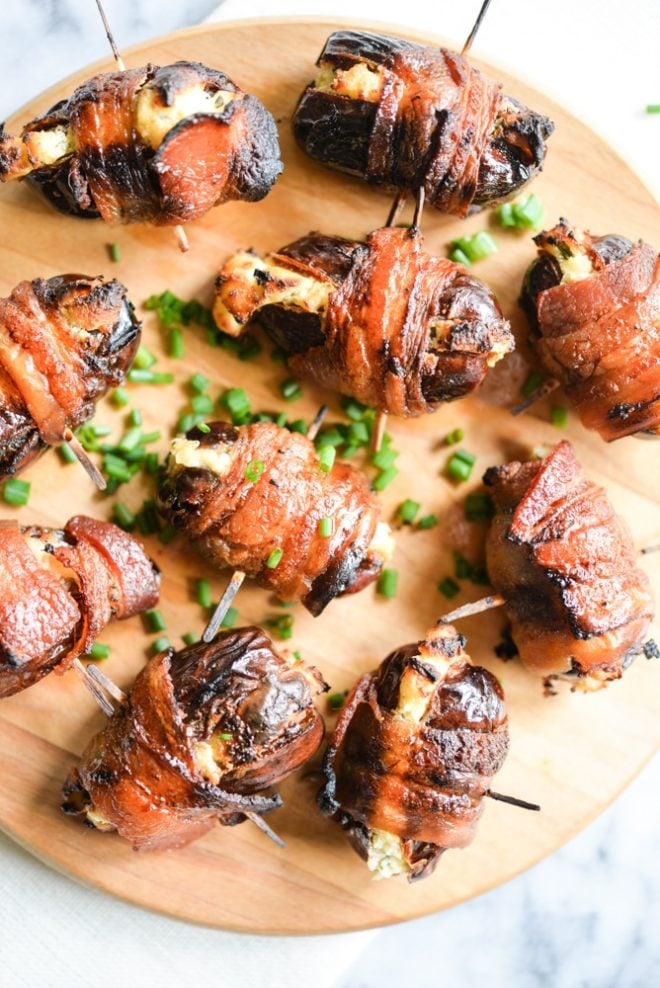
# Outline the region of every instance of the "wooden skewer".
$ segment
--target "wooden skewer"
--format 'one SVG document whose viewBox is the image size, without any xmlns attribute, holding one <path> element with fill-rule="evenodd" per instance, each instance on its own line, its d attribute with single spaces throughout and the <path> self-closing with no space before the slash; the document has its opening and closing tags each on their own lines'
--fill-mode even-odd
<svg viewBox="0 0 660 988">
<path fill-rule="evenodd" d="M 91 664 L 86 667 L 86 671 L 96 682 L 98 686 L 102 688 L 121 704 L 127 699 L 127 694 L 119 687 L 96 665 Z"/>
<path fill-rule="evenodd" d="M 208 644 L 214 639 L 234 599 L 246 577 L 246 572 L 235 570 L 211 616 L 202 634 L 202 641 Z M 328 411 L 328 405 L 322 405 L 319 409 L 307 430 L 306 437 L 313 441 L 316 437 Z"/>
<path fill-rule="evenodd" d="M 90 670 L 83 664 L 79 658 L 73 660 L 73 666 L 80 677 L 83 683 L 106 716 L 112 717 L 114 713 L 114 707 L 110 701 L 105 695 L 99 685 L 92 676 Z"/>
<path fill-rule="evenodd" d="M 560 382 L 554 378 L 549 378 L 540 385 L 529 395 L 520 402 L 511 408 L 511 414 L 514 416 L 521 414 L 538 401 L 552 393 L 560 387 Z"/>
<path fill-rule="evenodd" d="M 528 810 L 537 811 L 542 810 L 540 805 L 525 801 L 515 797 L 498 793 L 489 789 L 485 791 L 484 795 L 497 801 L 499 801 Z"/>
<path fill-rule="evenodd" d="M 492 594 L 475 601 L 463 605 L 443 615 L 438 619 L 438 623 L 452 623 L 457 620 L 477 614 L 506 604 L 506 600 L 501 594 Z"/>
<path fill-rule="evenodd" d="M 401 190 L 397 193 L 390 210 L 385 225 L 387 227 L 394 226 L 405 204 L 407 196 L 407 192 L 405 190 Z"/>
<path fill-rule="evenodd" d="M 480 9 L 476 20 L 465 43 L 461 52 L 461 55 L 465 55 L 470 48 L 474 40 L 479 29 L 490 4 L 491 0 L 484 0 Z"/>
<path fill-rule="evenodd" d="M 124 62 L 115 40 L 101 0 L 96 0 L 96 3 L 114 59 L 118 69 L 122 72 L 126 71 L 126 66 Z M 181 225 L 177 225 L 174 229 L 178 245 L 181 252 L 187 252 L 189 249 L 189 244 L 187 236 L 184 229 Z"/>
<path fill-rule="evenodd" d="M 66 428 L 62 437 L 87 473 L 90 478 L 100 491 L 106 490 L 107 485 L 106 480 L 89 456 L 87 452 L 70 428 Z"/>
</svg>

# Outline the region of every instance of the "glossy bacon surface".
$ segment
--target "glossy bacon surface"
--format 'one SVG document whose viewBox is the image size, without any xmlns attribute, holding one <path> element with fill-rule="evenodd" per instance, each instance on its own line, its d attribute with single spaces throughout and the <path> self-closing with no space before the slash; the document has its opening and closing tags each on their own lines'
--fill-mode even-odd
<svg viewBox="0 0 660 988">
<path fill-rule="evenodd" d="M 425 189 L 427 203 L 444 212 L 466 215 L 471 207 L 495 202 L 516 192 L 541 169 L 545 153 L 545 140 L 554 130 L 551 121 L 501 93 L 501 85 L 483 76 L 466 58 L 449 50 L 422 46 L 404 40 L 358 31 L 338 31 L 329 36 L 317 63 L 322 70 L 318 79 L 304 90 L 294 116 L 294 132 L 301 146 L 311 157 L 327 165 L 358 176 L 389 191 Z M 357 68 L 360 73 L 358 86 L 349 80 Z M 328 72 L 333 80 L 320 80 Z"/>
<path fill-rule="evenodd" d="M 35 683 L 52 671 L 64 672 L 75 658 L 88 652 L 101 631 L 110 620 L 127 618 L 156 605 L 160 581 L 157 569 L 136 540 L 116 526 L 84 516 L 74 516 L 61 531 L 37 526 L 21 526 L 11 521 L 0 522 L 0 697 L 9 696 Z"/>
<path fill-rule="evenodd" d="M 420 231 L 391 227 L 372 232 L 365 243 L 312 233 L 269 256 L 261 269 L 257 258 L 249 277 L 236 277 L 232 258 L 224 266 L 217 281 L 214 314 L 219 327 L 227 332 L 256 316 L 286 353 L 289 370 L 296 376 L 349 395 L 370 406 L 398 416 L 418 416 L 435 410 L 440 403 L 468 395 L 482 383 L 490 366 L 514 348 L 514 337 L 493 293 L 462 266 L 447 259 L 425 254 Z M 327 288 L 327 304 L 319 311 L 306 311 L 304 300 L 276 302 L 288 271 Z M 278 274 L 268 272 L 273 264 Z"/>
<path fill-rule="evenodd" d="M 627 526 L 615 513 L 604 490 L 586 479 L 569 441 L 562 441 L 542 460 L 512 463 L 488 470 L 483 480 L 493 496 L 496 512 L 487 539 L 487 565 L 492 584 L 506 599 L 506 610 L 512 626 L 512 637 L 526 666 L 543 676 L 568 672 L 588 679 L 585 685 L 595 687 L 619 676 L 640 650 L 655 609 L 648 577 L 636 566 L 636 554 Z"/>
<path fill-rule="evenodd" d="M 127 699 L 115 713 L 103 731 L 93 738 L 64 786 L 64 812 L 87 814 L 88 820 L 103 830 L 115 829 L 137 849 L 158 850 L 183 846 L 209 830 L 214 824 L 233 825 L 244 821 L 246 813 L 264 814 L 282 803 L 277 795 L 258 795 L 295 771 L 317 751 L 323 736 L 323 721 L 314 706 L 313 696 L 326 687 L 317 671 L 281 657 L 259 628 L 247 627 L 222 633 L 211 644 L 197 643 L 177 653 L 170 649 L 153 658 L 139 675 Z"/>
<path fill-rule="evenodd" d="M 65 428 L 75 428 L 94 415 L 96 401 L 111 388 L 122 382 L 139 344 L 140 328 L 121 282 L 70 274 L 19 283 L 8 298 L 0 299 L 0 477 L 19 472 L 50 445 L 61 442 Z"/>
<path fill-rule="evenodd" d="M 183 529 L 195 546 L 217 566 L 241 570 L 285 601 L 299 600 L 317 616 L 334 597 L 357 591 L 376 579 L 384 558 L 370 548 L 382 510 L 364 475 L 346 463 L 336 462 L 329 472 L 322 471 L 314 444 L 306 437 L 264 421 L 238 428 L 222 422 L 213 422 L 208 433 L 192 428 L 184 438 L 195 446 L 187 451 L 201 464 L 184 466 L 176 460 L 182 454 L 171 452 L 159 482 L 159 508 L 171 524 Z M 334 518 L 334 532 L 325 538 L 318 527 L 322 518 Z M 216 452 L 226 458 L 222 477 L 211 468 Z M 258 478 L 248 479 L 250 464 L 260 464 Z M 280 551 L 281 559 L 273 566 L 272 554 Z"/>
<path fill-rule="evenodd" d="M 640 432 L 660 433 L 660 256 L 655 248 L 641 241 L 635 244 L 620 235 L 597 237 L 575 231 L 564 219 L 555 227 L 536 236 L 539 257 L 526 276 L 522 301 L 537 332 L 535 347 L 547 371 L 559 380 L 586 428 L 595 429 L 607 442 Z M 577 255 L 588 259 L 593 271 L 578 281 L 565 281 L 560 264 Z"/>
<path fill-rule="evenodd" d="M 381 877 L 404 872 L 410 881 L 430 875 L 445 849 L 466 846 L 473 840 L 485 793 L 495 773 L 501 768 L 508 750 L 507 718 L 502 690 L 497 680 L 485 669 L 473 665 L 464 650 L 465 641 L 450 624 L 435 627 L 423 641 L 400 648 L 389 655 L 375 672 L 361 677 L 344 704 L 324 760 L 325 785 L 319 796 L 320 808 L 342 826 L 356 850 Z M 377 860 L 374 849 L 384 837 L 397 839 L 395 859 Z"/>
</svg>

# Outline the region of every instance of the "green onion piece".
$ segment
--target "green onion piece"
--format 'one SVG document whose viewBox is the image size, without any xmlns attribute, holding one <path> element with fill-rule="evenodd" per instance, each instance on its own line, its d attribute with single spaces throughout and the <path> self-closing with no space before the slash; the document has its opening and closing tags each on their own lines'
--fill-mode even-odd
<svg viewBox="0 0 660 988">
<path fill-rule="evenodd" d="M 125 407 L 129 401 L 129 395 L 123 387 L 118 387 L 112 391 L 110 396 L 111 400 L 116 407 Z"/>
<path fill-rule="evenodd" d="M 271 569 L 275 569 L 279 564 L 282 558 L 283 554 L 283 550 L 279 547 L 272 550 L 267 559 L 265 564 L 267 568 Z"/>
<path fill-rule="evenodd" d="M 170 642 L 168 636 L 160 636 L 153 642 L 151 646 L 152 654 L 156 655 L 170 648 L 171 648 Z"/>
<path fill-rule="evenodd" d="M 378 468 L 382 470 L 385 470 L 392 466 L 398 457 L 399 456 L 398 452 L 390 447 L 382 447 L 378 452 L 372 456 L 371 463 Z"/>
<path fill-rule="evenodd" d="M 554 405 L 551 410 L 551 421 L 554 426 L 558 428 L 565 428 L 568 423 L 568 411 L 564 406 Z"/>
<path fill-rule="evenodd" d="M 235 425 L 236 419 L 246 415 L 250 412 L 250 402 L 246 391 L 242 388 L 231 388 L 224 392 L 219 402 L 230 412 Z"/>
<path fill-rule="evenodd" d="M 457 428 L 453 430 L 445 437 L 444 442 L 445 445 L 454 445 L 460 442 L 464 439 L 464 430 L 461 428 Z"/>
<path fill-rule="evenodd" d="M 300 651 L 296 650 L 292 653 L 295 659 L 296 663 L 302 662 L 302 655 Z"/>
<path fill-rule="evenodd" d="M 197 394 L 201 394 L 207 391 L 211 383 L 209 379 L 199 372 L 197 372 L 188 380 L 188 385 L 193 392 Z"/>
<path fill-rule="evenodd" d="M 67 464 L 73 463 L 77 461 L 77 458 L 67 443 L 63 443 L 57 447 L 58 453 L 63 461 Z"/>
<path fill-rule="evenodd" d="M 168 352 L 170 357 L 174 359 L 182 359 L 185 355 L 185 347 L 183 333 L 179 328 L 174 328 L 169 330 L 168 341 Z"/>
<path fill-rule="evenodd" d="M 245 469 L 245 478 L 252 483 L 256 483 L 263 473 L 265 469 L 265 463 L 261 460 L 252 460 Z"/>
<path fill-rule="evenodd" d="M 112 519 L 122 529 L 129 532 L 134 528 L 136 519 L 134 514 L 126 505 L 121 502 L 116 502 L 112 508 Z"/>
<path fill-rule="evenodd" d="M 141 439 L 141 445 L 147 445 L 158 441 L 161 437 L 161 432 L 156 430 L 151 432 L 142 434 Z"/>
<path fill-rule="evenodd" d="M 373 490 L 381 492 L 387 488 L 398 475 L 399 471 L 396 467 L 393 466 L 381 471 L 373 481 L 372 486 Z"/>
<path fill-rule="evenodd" d="M 357 422 L 354 422 L 348 427 L 347 436 L 349 443 L 360 446 L 368 443 L 370 435 L 369 430 L 365 421 L 361 421 Z"/>
<path fill-rule="evenodd" d="M 133 475 L 129 465 L 122 459 L 112 454 L 106 454 L 103 459 L 103 470 L 109 477 L 123 483 L 127 483 Z"/>
<path fill-rule="evenodd" d="M 521 394 L 525 397 L 530 397 L 540 386 L 544 381 L 543 375 L 537 371 L 531 371 L 525 380 L 521 388 Z"/>
<path fill-rule="evenodd" d="M 464 509 L 466 518 L 471 521 L 476 521 L 487 520 L 491 518 L 494 512 L 494 508 L 492 500 L 486 492 L 478 491 L 468 494 L 465 500 Z"/>
<path fill-rule="evenodd" d="M 154 372 L 148 369 L 133 368 L 127 372 L 127 379 L 133 383 L 160 384 L 167 384 L 174 382 L 174 374 L 167 372 Z"/>
<path fill-rule="evenodd" d="M 390 569 L 386 568 L 382 570 L 377 583 L 377 593 L 384 598 L 391 599 L 395 597 L 398 583 L 398 570 Z"/>
<path fill-rule="evenodd" d="M 486 231 L 481 231 L 471 236 L 466 236 L 452 241 L 450 245 L 452 252 L 450 256 L 453 261 L 459 259 L 455 256 L 457 252 L 467 258 L 470 263 L 474 263 L 487 257 L 498 251 L 498 247 L 491 235 Z M 461 260 L 460 263 L 466 263 Z"/>
<path fill-rule="evenodd" d="M 280 615 L 276 617 L 266 619 L 264 623 L 268 628 L 274 631 L 281 640 L 287 640 L 291 638 L 293 634 L 293 625 L 294 619 L 292 614 Z"/>
<path fill-rule="evenodd" d="M 512 215 L 516 227 L 524 229 L 539 230 L 542 224 L 544 213 L 544 208 L 539 198 L 533 192 L 520 201 L 512 204 Z"/>
<path fill-rule="evenodd" d="M 329 694 L 327 698 L 327 703 L 330 710 L 337 711 L 343 706 L 347 693 L 345 692 L 334 692 L 336 693 Z"/>
<path fill-rule="evenodd" d="M 341 401 L 341 405 L 347 417 L 357 422 L 362 420 L 367 409 L 367 407 L 351 397 L 343 397 Z"/>
<path fill-rule="evenodd" d="M 128 416 L 129 425 L 134 427 L 142 425 L 142 414 L 140 409 L 134 408 L 136 409 L 132 409 Z"/>
<path fill-rule="evenodd" d="M 296 420 L 292 422 L 287 426 L 290 432 L 298 433 L 304 435 L 307 433 L 307 424 L 303 418 Z"/>
<path fill-rule="evenodd" d="M 198 579 L 196 582 L 196 598 L 199 605 L 204 608 L 210 608 L 212 605 L 211 587 L 209 581 L 205 579 Z"/>
<path fill-rule="evenodd" d="M 221 732 L 216 735 L 219 739 L 225 742 L 229 742 L 233 740 L 233 734 L 229 733 Z"/>
<path fill-rule="evenodd" d="M 132 368 L 147 369 L 153 366 L 157 362 L 157 358 L 152 354 L 144 344 L 140 344 L 137 351 L 132 364 Z"/>
<path fill-rule="evenodd" d="M 336 447 L 341 446 L 345 441 L 345 437 L 339 429 L 338 427 L 333 426 L 321 431 L 316 438 L 315 444 L 318 449 L 329 446 Z"/>
<path fill-rule="evenodd" d="M 302 389 L 298 381 L 296 381 L 293 377 L 282 382 L 279 387 L 280 392 L 283 398 L 288 401 L 298 400 L 302 395 Z"/>
<path fill-rule="evenodd" d="M 285 412 L 280 412 L 277 416 L 275 420 L 275 424 L 282 428 L 286 426 L 287 420 L 287 416 Z"/>
<path fill-rule="evenodd" d="M 513 212 L 513 205 L 510 201 L 499 206 L 497 210 L 497 215 L 500 225 L 507 228 L 515 228 L 517 225 Z"/>
<path fill-rule="evenodd" d="M 123 456 L 125 462 L 132 464 L 134 463 L 141 464 L 146 457 L 147 453 L 145 449 L 141 446 L 139 446 L 134 449 L 124 453 Z"/>
<path fill-rule="evenodd" d="M 331 471 L 335 461 L 336 455 L 336 450 L 334 446 L 330 445 L 325 445 L 320 448 L 318 455 L 319 457 L 319 467 L 322 471 L 327 473 Z"/>
<path fill-rule="evenodd" d="M 148 452 L 144 461 L 144 470 L 149 475 L 153 475 L 158 472 L 159 464 L 159 458 L 157 453 L 153 452 Z"/>
<path fill-rule="evenodd" d="M 155 502 L 153 499 L 146 499 L 136 517 L 136 523 L 141 534 L 144 535 L 149 535 L 157 533 L 160 528 L 160 524 L 156 509 Z"/>
<path fill-rule="evenodd" d="M 322 538 L 329 538 L 334 534 L 335 528 L 335 518 L 327 516 L 320 519 L 319 524 L 319 533 Z"/>
<path fill-rule="evenodd" d="M 450 251 L 449 255 L 449 259 L 456 263 L 462 264 L 463 266 L 467 267 L 471 266 L 471 262 L 469 258 L 460 248 L 455 248 Z"/>
<path fill-rule="evenodd" d="M 646 114 L 655 114 L 660 113 L 660 104 L 648 104 L 645 108 Z"/>
<path fill-rule="evenodd" d="M 454 552 L 455 574 L 456 578 L 461 579 L 468 579 L 471 577 L 473 568 L 467 559 L 458 552 Z"/>
<path fill-rule="evenodd" d="M 230 607 L 227 611 L 221 623 L 221 627 L 228 628 L 233 628 L 236 623 L 239 613 L 237 608 Z"/>
<path fill-rule="evenodd" d="M 31 486 L 30 482 L 24 481 L 17 478 L 11 478 L 6 480 L 3 486 L 3 498 L 6 503 L 15 506 L 24 506 L 28 504 Z"/>
<path fill-rule="evenodd" d="M 414 520 L 421 507 L 420 503 L 408 498 L 400 504 L 397 510 L 396 516 L 399 521 L 405 524 L 411 524 Z"/>
<path fill-rule="evenodd" d="M 110 654 L 111 650 L 110 646 L 96 641 L 92 646 L 88 654 L 93 660 L 102 660 L 107 658 Z"/>
<path fill-rule="evenodd" d="M 165 525 L 158 534 L 159 541 L 163 544 L 169 544 L 174 538 L 176 534 L 176 529 L 171 525 Z"/>
<path fill-rule="evenodd" d="M 164 617 L 160 611 L 153 609 L 145 612 L 145 621 L 150 631 L 155 632 L 160 632 L 165 630 L 166 624 Z"/>
<path fill-rule="evenodd" d="M 140 428 L 137 425 L 127 431 L 118 444 L 118 450 L 124 453 L 134 449 L 139 445 L 140 445 L 142 436 Z"/>
<path fill-rule="evenodd" d="M 422 517 L 417 524 L 418 529 L 423 530 L 429 529 L 436 526 L 438 523 L 438 517 L 432 513 Z"/>
<path fill-rule="evenodd" d="M 203 432 L 201 433 L 207 434 L 211 432 L 211 428 L 208 424 L 204 422 L 199 422 L 197 426 L 198 431 Z"/>
<path fill-rule="evenodd" d="M 193 632 L 187 632 L 182 635 L 182 639 L 185 645 L 190 646 L 200 641 L 200 637 L 197 633 Z"/>
<path fill-rule="evenodd" d="M 208 395 L 200 394 L 192 397 L 191 402 L 191 406 L 195 414 L 202 415 L 210 415 L 213 411 L 213 401 Z"/>
<path fill-rule="evenodd" d="M 443 595 L 449 599 L 454 598 L 460 591 L 460 587 L 452 577 L 447 577 L 438 582 L 438 589 Z"/>
<path fill-rule="evenodd" d="M 457 482 L 464 482 L 468 480 L 471 474 L 476 458 L 473 454 L 461 449 L 452 455 L 447 463 L 446 470 L 449 477 Z"/>
<path fill-rule="evenodd" d="M 112 262 L 117 263 L 120 261 L 120 249 L 118 243 L 112 243 L 107 245 L 109 257 Z"/>
</svg>

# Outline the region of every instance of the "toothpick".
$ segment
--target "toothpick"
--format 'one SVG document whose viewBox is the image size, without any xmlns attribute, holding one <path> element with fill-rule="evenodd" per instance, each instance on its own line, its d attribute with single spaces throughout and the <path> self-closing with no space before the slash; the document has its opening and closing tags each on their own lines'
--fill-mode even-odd
<svg viewBox="0 0 660 988">
<path fill-rule="evenodd" d="M 511 408 L 511 415 L 517 416 L 530 407 L 538 401 L 552 393 L 560 387 L 560 382 L 554 378 L 549 378 L 540 385 L 529 395 L 520 402 Z"/>
<path fill-rule="evenodd" d="M 537 811 L 542 810 L 540 805 L 525 801 L 518 798 L 498 793 L 489 789 L 485 791 L 484 795 L 497 801 L 499 801 L 528 810 Z"/>
<path fill-rule="evenodd" d="M 114 708 L 112 704 L 106 697 L 86 666 L 81 662 L 79 658 L 73 660 L 73 666 L 80 677 L 83 683 L 106 716 L 112 717 L 114 713 Z"/>
<path fill-rule="evenodd" d="M 461 55 L 465 55 L 470 48 L 475 38 L 483 20 L 490 4 L 491 0 L 484 0 L 480 9 L 476 20 L 465 43 L 461 52 Z"/>
<path fill-rule="evenodd" d="M 328 412 L 328 405 L 321 405 L 307 430 L 306 436 L 313 441 L 316 437 Z"/>
<path fill-rule="evenodd" d="M 100 491 L 106 490 L 107 485 L 106 480 L 93 462 L 80 442 L 70 428 L 66 428 L 62 437 L 87 473 L 90 478 Z"/>
<path fill-rule="evenodd" d="M 493 594 L 459 607 L 454 610 L 443 615 L 438 619 L 438 623 L 452 623 L 457 620 L 467 617 L 504 605 L 506 602 L 505 598 L 499 594 Z"/>
<path fill-rule="evenodd" d="M 284 841 L 279 837 L 260 815 L 252 812 L 245 812 L 244 815 L 274 842 L 279 848 L 284 849 L 286 845 Z"/>
</svg>

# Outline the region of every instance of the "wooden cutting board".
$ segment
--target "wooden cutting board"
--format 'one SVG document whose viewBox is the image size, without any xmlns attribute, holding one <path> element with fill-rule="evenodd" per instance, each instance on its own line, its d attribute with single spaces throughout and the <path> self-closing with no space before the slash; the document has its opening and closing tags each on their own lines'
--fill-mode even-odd
<svg viewBox="0 0 660 988">
<path fill-rule="evenodd" d="M 375 883 L 336 827 L 318 814 L 313 800 L 320 781 L 313 766 L 281 787 L 286 806 L 268 818 L 288 846 L 281 852 L 251 825 L 217 830 L 176 853 L 136 854 L 118 837 L 89 830 L 58 810 L 61 782 L 103 717 L 73 673 L 51 678 L 0 704 L 0 826 L 44 861 L 80 880 L 152 909 L 211 926 L 250 932 L 311 933 L 352 930 L 412 918 L 477 895 L 516 875 L 559 847 L 611 803 L 657 748 L 660 718 L 660 667 L 639 658 L 621 681 L 594 696 L 569 693 L 544 699 L 540 684 L 516 662 L 504 663 L 493 654 L 505 617 L 496 611 L 463 623 L 471 655 L 501 677 L 509 702 L 512 745 L 495 788 L 543 804 L 539 815 L 490 802 L 472 847 L 445 855 L 434 876 L 412 887 L 400 880 Z M 214 274 L 226 255 L 238 248 L 274 249 L 312 229 L 359 237 L 383 223 L 390 203 L 380 192 L 309 162 L 294 144 L 288 121 L 327 34 L 341 25 L 326 21 L 274 21 L 200 26 L 138 46 L 125 54 L 128 67 L 193 58 L 221 69 L 264 101 L 279 122 L 285 172 L 264 203 L 221 206 L 188 229 L 191 252 L 180 255 L 171 229 L 115 228 L 56 215 L 26 184 L 0 188 L 0 289 L 7 294 L 18 280 L 72 271 L 120 277 L 137 304 L 168 287 L 184 298 L 210 299 Z M 639 547 L 660 537 L 657 480 L 658 446 L 630 438 L 609 446 L 582 428 L 572 413 L 565 432 L 549 424 L 547 404 L 516 420 L 507 413 L 526 374 L 525 327 L 515 304 L 524 270 L 535 252 L 528 236 L 495 231 L 501 251 L 474 269 L 492 286 L 515 326 L 522 350 L 497 369 L 479 397 L 448 406 L 423 420 L 389 422 L 402 472 L 383 496 L 388 517 L 410 495 L 440 517 L 440 526 L 425 532 L 401 530 L 394 564 L 400 574 L 398 595 L 391 603 L 377 597 L 372 587 L 354 598 L 334 602 L 318 620 L 296 607 L 293 646 L 321 669 L 334 690 L 343 690 L 396 646 L 418 638 L 447 607 L 480 596 L 484 589 L 467 584 L 451 605 L 436 590 L 437 579 L 452 573 L 450 523 L 461 517 L 461 501 L 487 467 L 569 435 L 592 478 L 606 486 L 617 509 L 626 517 Z M 552 223 L 561 214 L 596 232 L 615 232 L 660 243 L 660 215 L 651 195 L 614 151 L 562 108 L 514 78 L 498 71 L 507 91 L 555 120 L 546 169 L 534 186 Z M 291 418 L 310 417 L 323 399 L 330 401 L 333 417 L 340 414 L 336 399 L 306 385 L 303 399 L 285 406 L 276 389 L 285 372 L 264 353 L 248 364 L 207 345 L 196 328 L 186 333 L 187 358 L 170 362 L 154 316 L 145 312 L 144 341 L 159 357 L 159 369 L 175 371 L 177 383 L 166 387 L 129 386 L 134 407 L 142 408 L 146 430 L 162 429 L 161 452 L 187 398 L 184 383 L 196 369 L 212 378 L 214 395 L 230 384 L 247 387 L 255 409 L 286 409 Z M 28 471 L 33 493 L 27 509 L 3 508 L 3 516 L 58 525 L 78 511 L 109 518 L 111 501 L 95 492 L 78 466 L 64 466 L 52 452 Z M 173 644 L 188 629 L 200 630 L 205 617 L 189 591 L 194 576 L 208 576 L 218 594 L 227 576 L 213 573 L 178 541 L 167 547 L 148 537 L 148 548 L 163 569 L 162 609 Z M 109 628 L 101 638 L 113 647 L 104 669 L 125 688 L 145 661 L 149 642 L 139 618 Z M 465 447 L 478 454 L 473 483 L 455 488 L 442 475 L 448 452 L 441 438 L 458 425 L 465 430 Z M 423 216 L 428 249 L 444 255 L 449 239 L 485 227 L 488 215 L 461 222 L 429 211 Z M 93 72 L 112 67 L 108 60 L 55 86 L 8 121 L 9 131 L 64 97 Z M 247 585 L 239 595 L 240 623 L 258 622 L 277 612 L 265 592 Z M 119 496 L 132 507 L 138 507 L 149 490 L 138 477 Z M 96 422 L 121 428 L 121 417 L 106 400 L 99 405 Z M 647 557 L 642 564 L 658 585 L 660 557 Z M 118 242 L 122 261 L 108 262 L 107 243 Z"/>
</svg>

